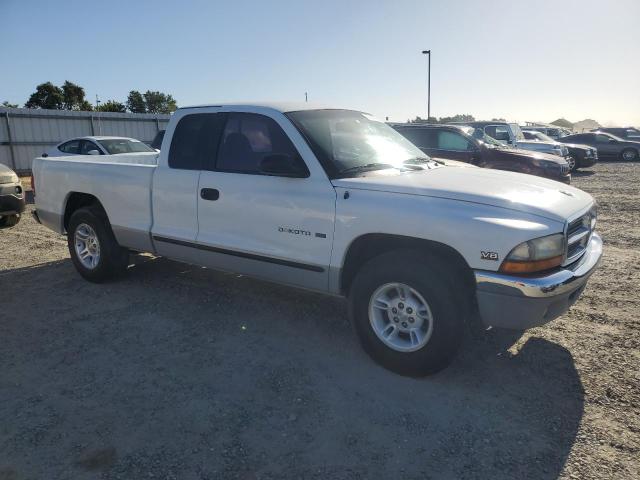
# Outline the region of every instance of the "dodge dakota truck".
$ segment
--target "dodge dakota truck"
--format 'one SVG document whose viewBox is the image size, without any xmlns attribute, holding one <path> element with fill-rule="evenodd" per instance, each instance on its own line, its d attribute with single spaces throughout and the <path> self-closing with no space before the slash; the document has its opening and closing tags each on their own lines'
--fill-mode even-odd
<svg viewBox="0 0 640 480">
<path fill-rule="evenodd" d="M 602 255 L 602 240 L 596 232 L 596 205 L 590 194 L 555 181 L 513 172 L 443 166 L 431 159 L 388 125 L 362 112 L 300 105 L 207 105 L 179 109 L 172 115 L 158 155 L 80 156 L 34 159 L 33 169 L 37 220 L 67 237 L 70 256 L 79 274 L 91 282 L 102 282 L 121 275 L 128 268 L 130 251 L 145 252 L 185 262 L 348 298 L 350 317 L 363 347 L 376 362 L 397 373 L 416 376 L 431 374 L 448 365 L 458 349 L 467 318 L 480 318 L 486 326 L 524 329 L 544 324 L 563 314 L 579 298 Z"/>
</svg>

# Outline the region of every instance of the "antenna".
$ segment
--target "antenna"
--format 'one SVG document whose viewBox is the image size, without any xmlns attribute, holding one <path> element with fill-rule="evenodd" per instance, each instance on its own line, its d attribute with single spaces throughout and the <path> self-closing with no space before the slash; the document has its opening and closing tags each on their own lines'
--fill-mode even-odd
<svg viewBox="0 0 640 480">
<path fill-rule="evenodd" d="M 308 102 L 308 94 L 309 93 L 305 92 L 305 102 Z"/>
</svg>

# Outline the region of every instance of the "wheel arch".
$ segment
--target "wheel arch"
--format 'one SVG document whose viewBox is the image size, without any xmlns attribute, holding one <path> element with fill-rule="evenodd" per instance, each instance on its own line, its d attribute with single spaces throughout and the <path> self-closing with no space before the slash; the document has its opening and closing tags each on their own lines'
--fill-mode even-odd
<svg viewBox="0 0 640 480">
<path fill-rule="evenodd" d="M 340 294 L 348 295 L 352 282 L 360 267 L 369 260 L 384 253 L 396 250 L 419 250 L 451 263 L 451 272 L 454 277 L 462 280 L 464 290 L 470 294 L 468 298 L 475 298 L 475 277 L 472 270 L 464 258 L 457 250 L 450 246 L 439 242 L 426 239 L 390 234 L 371 233 L 362 235 L 353 240 L 347 249 L 344 257 L 340 274 L 339 284 Z"/>
<path fill-rule="evenodd" d="M 74 212 L 81 208 L 91 206 L 96 207 L 109 221 L 105 210 L 99 199 L 94 195 L 83 192 L 78 192 L 74 191 L 69 193 L 66 197 L 63 218 L 63 227 L 66 232 L 68 230 L 69 220 Z"/>
</svg>

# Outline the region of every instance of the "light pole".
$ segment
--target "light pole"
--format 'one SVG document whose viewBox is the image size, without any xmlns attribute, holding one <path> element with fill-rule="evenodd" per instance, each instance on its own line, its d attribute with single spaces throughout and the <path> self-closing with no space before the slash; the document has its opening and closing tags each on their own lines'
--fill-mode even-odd
<svg viewBox="0 0 640 480">
<path fill-rule="evenodd" d="M 431 117 L 430 112 L 430 68 L 431 50 L 425 50 L 421 52 L 423 53 L 421 54 L 427 54 L 428 56 L 428 106 L 428 110 L 427 123 Z"/>
</svg>

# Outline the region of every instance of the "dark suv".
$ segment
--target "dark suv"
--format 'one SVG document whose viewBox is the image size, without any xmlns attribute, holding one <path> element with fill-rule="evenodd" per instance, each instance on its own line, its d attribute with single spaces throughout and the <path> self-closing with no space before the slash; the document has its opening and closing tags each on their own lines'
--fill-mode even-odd
<svg viewBox="0 0 640 480">
<path fill-rule="evenodd" d="M 394 128 L 424 152 L 436 159 L 441 158 L 460 161 L 486 168 L 491 168 L 535 175 L 548 178 L 570 184 L 571 177 L 569 164 L 561 157 L 543 153 L 509 147 L 485 134 L 482 129 L 469 126 L 416 124 L 392 124 Z"/>
</svg>

